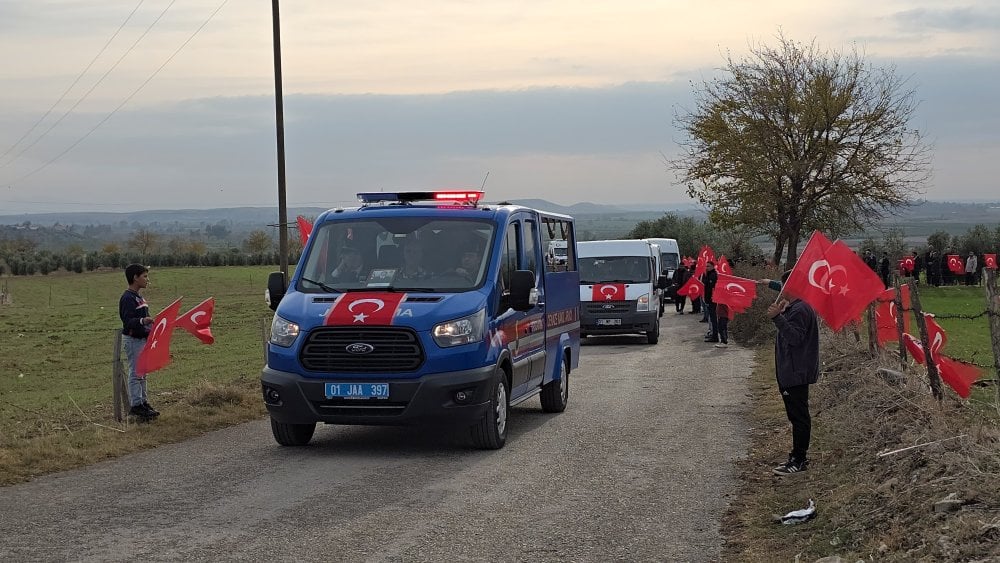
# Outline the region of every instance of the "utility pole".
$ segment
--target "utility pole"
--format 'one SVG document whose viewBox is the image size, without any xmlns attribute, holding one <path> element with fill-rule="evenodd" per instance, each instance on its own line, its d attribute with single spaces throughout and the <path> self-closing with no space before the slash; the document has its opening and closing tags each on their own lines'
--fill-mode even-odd
<svg viewBox="0 0 1000 563">
<path fill-rule="evenodd" d="M 279 0 L 272 0 L 273 47 L 274 57 L 276 119 L 277 164 L 278 182 L 278 211 L 280 270 L 284 276 L 287 284 L 288 274 L 288 242 L 285 161 L 282 84 L 280 38 Z"/>
</svg>

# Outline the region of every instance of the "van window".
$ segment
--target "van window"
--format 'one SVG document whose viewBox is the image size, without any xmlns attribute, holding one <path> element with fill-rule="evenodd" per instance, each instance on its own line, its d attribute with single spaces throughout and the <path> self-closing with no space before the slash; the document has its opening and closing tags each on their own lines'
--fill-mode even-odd
<svg viewBox="0 0 1000 563">
<path fill-rule="evenodd" d="M 677 269 L 679 262 L 679 256 L 675 253 L 661 253 L 661 268 L 664 270 L 669 270 L 671 271 Z"/>
<path fill-rule="evenodd" d="M 512 272 L 518 269 L 517 256 L 518 258 L 518 224 L 515 222 L 508 225 L 503 244 L 500 260 L 500 279 L 502 286 L 502 290 L 505 295 L 509 293 Z"/>
<path fill-rule="evenodd" d="M 547 272 L 575 270 L 574 248 L 570 241 L 575 240 L 573 234 L 573 223 L 566 220 L 550 217 L 543 217 L 541 233 L 542 237 L 542 247 L 545 252 L 544 264 Z"/>
<path fill-rule="evenodd" d="M 524 238 L 525 258 L 526 260 L 524 269 L 532 271 L 537 276 L 540 272 L 538 268 L 538 255 L 540 254 L 538 245 L 537 226 L 536 220 L 524 220 Z"/>
<path fill-rule="evenodd" d="M 651 281 L 651 258 L 636 256 L 608 256 L 606 257 L 597 257 L 581 258 L 579 262 L 580 266 L 580 284 L 609 283 L 647 283 Z"/>
</svg>

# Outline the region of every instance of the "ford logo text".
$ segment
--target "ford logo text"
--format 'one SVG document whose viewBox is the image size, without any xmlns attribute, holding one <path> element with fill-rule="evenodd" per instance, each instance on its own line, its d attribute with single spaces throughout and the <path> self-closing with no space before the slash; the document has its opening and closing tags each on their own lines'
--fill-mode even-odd
<svg viewBox="0 0 1000 563">
<path fill-rule="evenodd" d="M 346 346 L 345 350 L 349 353 L 357 355 L 361 355 L 368 354 L 374 351 L 374 346 L 366 343 L 353 343 Z"/>
</svg>

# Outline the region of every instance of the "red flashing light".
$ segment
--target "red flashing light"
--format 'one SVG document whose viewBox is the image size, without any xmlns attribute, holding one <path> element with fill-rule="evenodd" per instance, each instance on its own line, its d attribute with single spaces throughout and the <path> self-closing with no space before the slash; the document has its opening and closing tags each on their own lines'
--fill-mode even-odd
<svg viewBox="0 0 1000 563">
<path fill-rule="evenodd" d="M 467 202 L 475 205 L 486 193 L 482 191 L 433 191 L 434 199 L 440 201 L 452 201 Z"/>
</svg>

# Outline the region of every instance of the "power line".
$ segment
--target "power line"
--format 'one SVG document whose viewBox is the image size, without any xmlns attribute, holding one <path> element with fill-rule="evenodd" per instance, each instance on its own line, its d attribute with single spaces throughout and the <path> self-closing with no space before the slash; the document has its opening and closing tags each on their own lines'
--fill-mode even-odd
<svg viewBox="0 0 1000 563">
<path fill-rule="evenodd" d="M 139 2 L 132 10 L 86 67 L 83 69 L 72 83 L 52 105 L 23 135 L 0 156 L 0 161 L 14 149 L 38 127 L 65 98 L 68 94 L 78 83 L 105 51 L 141 6 L 145 0 L 139 0 Z"/>
<path fill-rule="evenodd" d="M 28 145 L 15 154 L 13 158 L 4 167 L 13 162 L 42 139 L 57 126 L 91 94 L 105 79 L 135 48 L 141 41 L 163 17 L 177 0 L 172 0 L 157 17 L 118 59 L 83 96 L 79 99 L 38 137 Z"/>
<path fill-rule="evenodd" d="M 79 139 L 57 155 L 12 183 L 16 185 L 51 165 L 81 143 L 106 122 L 136 95 L 168 64 L 173 60 L 176 56 L 214 17 L 224 6 L 228 0 L 223 0 L 220 4 L 198 28 L 143 82 L 126 97 L 121 103 Z M 177 0 L 172 0 L 171 5 Z"/>
</svg>

